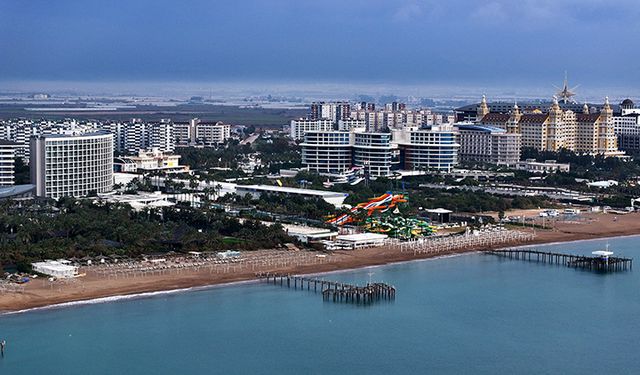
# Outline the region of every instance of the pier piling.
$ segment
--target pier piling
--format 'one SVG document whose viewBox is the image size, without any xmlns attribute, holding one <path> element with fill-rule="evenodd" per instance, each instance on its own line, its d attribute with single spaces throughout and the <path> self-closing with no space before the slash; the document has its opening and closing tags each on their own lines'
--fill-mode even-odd
<svg viewBox="0 0 640 375">
<path fill-rule="evenodd" d="M 526 249 L 505 249 L 503 250 L 494 250 L 486 251 L 485 253 L 512 259 L 532 261 L 542 263 L 561 265 L 577 269 L 582 269 L 600 272 L 609 272 L 626 271 L 632 269 L 633 258 L 615 257 L 588 256 L 557 253 Z"/>
<path fill-rule="evenodd" d="M 286 278 L 286 288 L 291 288 L 292 279 L 294 289 L 298 289 L 298 283 L 300 286 L 300 290 L 304 290 L 305 282 L 309 292 L 313 282 L 314 292 L 318 292 L 318 285 L 320 285 L 320 291 L 324 301 L 341 302 L 359 304 L 369 304 L 384 300 L 393 300 L 395 297 L 395 287 L 382 283 L 369 283 L 364 286 L 360 286 L 349 284 L 299 276 L 293 276 L 289 274 L 265 273 L 256 273 L 256 277 L 270 283 L 271 278 L 275 286 L 279 280 L 282 287 Z"/>
</svg>

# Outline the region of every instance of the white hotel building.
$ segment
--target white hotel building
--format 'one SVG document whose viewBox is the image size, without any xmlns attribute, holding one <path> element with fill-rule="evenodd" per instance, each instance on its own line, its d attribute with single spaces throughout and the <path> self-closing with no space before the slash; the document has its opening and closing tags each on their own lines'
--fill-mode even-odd
<svg viewBox="0 0 640 375">
<path fill-rule="evenodd" d="M 450 172 L 458 162 L 458 151 L 460 146 L 457 140 L 459 134 L 456 128 L 449 124 L 443 124 L 429 128 L 417 130 L 412 130 L 408 129 L 394 132 L 394 142 L 398 143 L 401 153 L 401 157 L 404 162 L 403 169 L 410 170 L 424 170 L 443 171 Z"/>
<path fill-rule="evenodd" d="M 399 153 L 397 145 L 392 143 L 392 133 L 379 133 L 355 132 L 353 139 L 353 165 L 364 168 L 365 172 L 372 176 L 388 176 L 392 175 L 392 169 L 399 163 L 398 158 Z"/>
<path fill-rule="evenodd" d="M 349 132 L 329 130 L 331 131 L 307 131 L 304 136 L 304 141 L 301 145 L 302 149 L 302 164 L 306 166 L 309 170 L 315 171 L 321 174 L 334 175 L 338 175 L 344 173 L 352 167 L 352 133 Z"/>
<path fill-rule="evenodd" d="M 440 125 L 429 129 L 415 130 L 408 129 L 396 130 L 392 133 L 378 132 L 314 131 L 305 133 L 305 141 L 301 143 L 302 151 L 302 164 L 308 169 L 326 175 L 342 175 L 353 167 L 362 167 L 366 173 L 374 177 L 381 176 L 389 176 L 393 174 L 393 170 L 402 165 L 404 160 L 404 169 L 411 170 L 432 170 L 451 171 L 458 161 L 458 150 L 460 146 L 457 142 L 458 132 L 450 125 Z"/>
<path fill-rule="evenodd" d="M 80 197 L 89 195 L 93 193 L 102 193 L 112 190 L 113 184 L 113 134 L 105 132 L 96 132 L 77 135 L 45 135 L 32 138 L 30 146 L 31 159 L 30 164 L 32 184 L 36 184 L 36 196 L 57 199 L 66 196 Z"/>
</svg>

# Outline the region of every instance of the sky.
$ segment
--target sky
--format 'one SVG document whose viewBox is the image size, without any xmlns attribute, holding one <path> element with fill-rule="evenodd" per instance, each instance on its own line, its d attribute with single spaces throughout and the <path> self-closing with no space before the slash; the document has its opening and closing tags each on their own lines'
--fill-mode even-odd
<svg viewBox="0 0 640 375">
<path fill-rule="evenodd" d="M 0 82 L 42 81 L 135 82 L 140 81 L 311 82 L 415 84 L 470 86 L 515 86 L 548 87 L 552 84 L 560 84 L 566 70 L 572 82 L 589 87 L 619 87 L 632 89 L 640 86 L 640 8 L 635 0 L 488 0 L 187 0 L 77 0 L 0 0 Z"/>
</svg>

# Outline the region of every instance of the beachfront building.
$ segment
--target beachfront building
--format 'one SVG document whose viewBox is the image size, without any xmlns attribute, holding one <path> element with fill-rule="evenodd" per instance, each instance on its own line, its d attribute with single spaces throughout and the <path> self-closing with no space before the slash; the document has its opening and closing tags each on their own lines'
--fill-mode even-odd
<svg viewBox="0 0 640 375">
<path fill-rule="evenodd" d="M 17 151 L 20 145 L 18 143 L 2 139 L 0 139 L 0 186 L 15 185 L 15 160 Z"/>
<path fill-rule="evenodd" d="M 66 196 L 80 197 L 112 190 L 113 184 L 113 135 L 107 132 L 98 132 L 75 135 L 47 135 L 31 138 L 31 160 L 30 164 L 32 184 L 36 184 L 36 196 L 45 197 L 57 199 Z"/>
<path fill-rule="evenodd" d="M 336 236 L 335 244 L 337 248 L 348 249 L 353 249 L 373 247 L 383 246 L 387 240 L 388 236 L 384 234 L 374 233 L 357 233 L 359 234 L 340 235 Z"/>
<path fill-rule="evenodd" d="M 521 144 L 521 135 L 517 133 L 508 133 L 506 129 L 488 125 L 478 125 L 471 123 L 460 123 L 455 124 L 459 134 L 459 157 L 461 162 L 475 162 L 509 166 L 516 165 L 520 158 Z"/>
<path fill-rule="evenodd" d="M 46 261 L 32 263 L 32 267 L 33 271 L 46 275 L 58 278 L 72 278 L 78 276 L 78 267 L 71 265 L 69 261 L 63 260 L 54 261 L 52 260 L 44 260 Z"/>
</svg>

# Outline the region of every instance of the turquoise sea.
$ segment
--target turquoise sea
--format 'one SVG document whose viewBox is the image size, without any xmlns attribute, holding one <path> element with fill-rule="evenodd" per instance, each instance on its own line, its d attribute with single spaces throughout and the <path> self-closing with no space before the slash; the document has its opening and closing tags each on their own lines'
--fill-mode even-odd
<svg viewBox="0 0 640 375">
<path fill-rule="evenodd" d="M 325 278 L 364 283 L 370 278 L 394 284 L 398 290 L 395 302 L 358 306 L 323 302 L 321 295 L 262 284 L 244 284 L 104 303 L 40 310 L 0 316 L 0 337 L 7 340 L 6 354 L 0 361 L 0 374 L 409 374 L 640 374 L 640 271 L 600 274 L 556 266 L 501 259 L 490 255 L 470 254 L 454 257 L 405 263 L 326 275 Z M 537 247 L 573 253 L 585 253 L 604 248 L 607 241 L 616 254 L 640 258 L 640 236 Z"/>
</svg>

